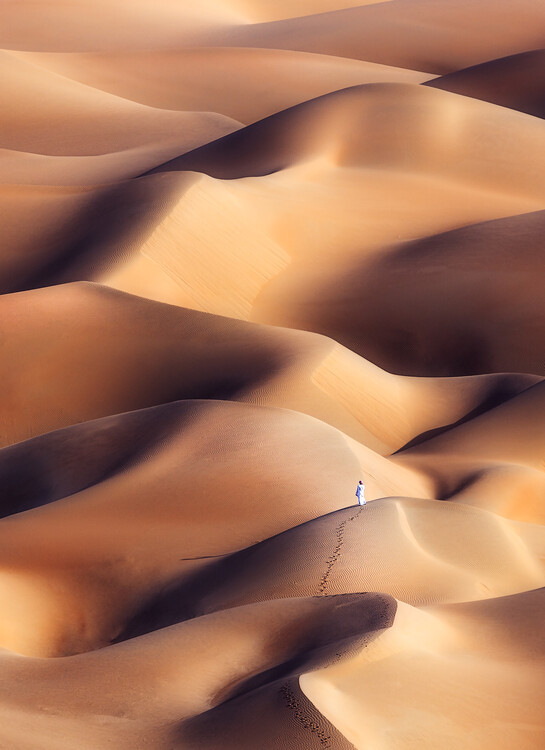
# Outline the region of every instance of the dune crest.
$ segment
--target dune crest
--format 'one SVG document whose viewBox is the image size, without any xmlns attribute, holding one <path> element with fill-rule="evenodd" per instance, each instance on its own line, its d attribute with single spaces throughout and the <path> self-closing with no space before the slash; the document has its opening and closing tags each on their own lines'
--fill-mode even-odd
<svg viewBox="0 0 545 750">
<path fill-rule="evenodd" d="M 539 49 L 490 61 L 445 75 L 426 83 L 430 86 L 495 103 L 499 105 L 524 112 L 541 118 L 545 117 L 545 50 Z"/>
</svg>

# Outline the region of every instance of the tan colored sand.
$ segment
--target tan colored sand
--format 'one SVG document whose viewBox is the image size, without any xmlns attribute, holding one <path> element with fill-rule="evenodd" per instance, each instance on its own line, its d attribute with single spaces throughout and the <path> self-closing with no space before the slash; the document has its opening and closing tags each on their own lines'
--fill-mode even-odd
<svg viewBox="0 0 545 750">
<path fill-rule="evenodd" d="M 188 150 L 196 145 L 221 136 L 237 127 L 237 123 L 221 115 L 211 112 L 200 113 L 174 112 L 145 106 L 95 89 L 54 73 L 5 51 L 0 51 L 0 95 L 9 105 L 1 123 L 0 132 L 0 143 L 3 148 L 40 154 L 76 156 L 98 155 L 173 139 L 175 129 L 184 130 L 185 139 L 178 137 L 182 150 Z"/>
<path fill-rule="evenodd" d="M 95 0 L 4 2 L 0 12 L 0 442 L 0 746 L 1 750 L 534 750 L 543 745 L 545 535 L 543 231 L 545 227 L 545 147 L 542 0 L 344 0 Z M 354 494 L 362 478 L 368 503 L 360 508 Z"/>
<path fill-rule="evenodd" d="M 363 61 L 288 50 L 221 47 L 191 47 L 186 49 L 127 52 L 119 50 L 109 53 L 94 54 L 18 52 L 17 58 L 91 87 L 149 106 L 170 110 L 213 111 L 247 124 L 312 98 L 350 86 L 368 83 L 391 82 L 421 83 L 435 77 L 430 74 Z"/>
<path fill-rule="evenodd" d="M 428 85 L 474 98 L 492 102 L 502 106 L 528 113 L 543 118 L 545 114 L 544 73 L 545 50 L 539 49 L 497 59 L 451 73 L 433 80 Z"/>
<path fill-rule="evenodd" d="M 304 50 L 367 60 L 436 73 L 445 73 L 495 58 L 543 47 L 542 25 L 545 18 L 545 9 L 539 0 L 520 0 L 514 14 L 511 0 L 481 0 L 477 5 L 463 0 L 449 0 L 433 4 L 425 0 L 395 0 L 339 9 L 302 18 L 288 18 L 261 24 L 227 24 L 209 33 L 208 38 L 221 45 L 245 46 Z"/>
<path fill-rule="evenodd" d="M 227 399 L 291 409 L 318 418 L 379 453 L 386 454 L 403 447 L 423 433 L 448 426 L 515 395 L 542 379 L 516 375 L 437 380 L 395 377 L 323 337 L 303 332 L 256 325 L 153 302 L 90 283 L 79 283 L 7 295 L 0 298 L 4 358 L 2 362 L 4 383 L 2 444 L 7 445 L 47 432 L 91 419 L 183 399 Z M 366 382 L 366 394 L 361 394 L 360 382 Z"/>
<path fill-rule="evenodd" d="M 358 749 L 368 746 L 370 742 L 381 748 L 419 748 L 424 743 L 439 743 L 446 748 L 465 747 L 472 750 L 488 747 L 534 749 L 543 741 L 540 698 L 543 687 L 543 640 L 539 623 L 543 604 L 543 589 L 491 601 L 431 608 L 424 613 L 400 604 L 394 627 L 348 662 L 302 677 L 302 689 Z"/>
</svg>

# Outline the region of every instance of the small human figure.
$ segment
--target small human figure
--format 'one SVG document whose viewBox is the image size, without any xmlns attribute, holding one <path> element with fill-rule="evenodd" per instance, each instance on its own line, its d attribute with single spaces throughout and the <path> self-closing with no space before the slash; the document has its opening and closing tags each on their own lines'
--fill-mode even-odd
<svg viewBox="0 0 545 750">
<path fill-rule="evenodd" d="M 358 502 L 360 506 L 362 506 L 366 504 L 365 493 L 365 486 L 362 481 L 363 480 L 360 480 L 357 486 L 356 493 L 355 493 L 358 499 Z"/>
</svg>

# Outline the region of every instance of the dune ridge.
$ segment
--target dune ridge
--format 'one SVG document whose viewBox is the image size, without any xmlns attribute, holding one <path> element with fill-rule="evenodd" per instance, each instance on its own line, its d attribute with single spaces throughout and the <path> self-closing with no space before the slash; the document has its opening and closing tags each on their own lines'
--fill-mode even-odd
<svg viewBox="0 0 545 750">
<path fill-rule="evenodd" d="M 494 103 L 543 118 L 545 114 L 544 98 L 545 94 L 545 50 L 540 49 L 521 53 L 490 61 L 445 75 L 424 84 Z"/>
</svg>

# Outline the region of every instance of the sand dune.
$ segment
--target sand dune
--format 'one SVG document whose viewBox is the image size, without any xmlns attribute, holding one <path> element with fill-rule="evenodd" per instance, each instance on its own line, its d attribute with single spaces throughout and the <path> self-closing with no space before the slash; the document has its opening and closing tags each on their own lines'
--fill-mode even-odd
<svg viewBox="0 0 545 750">
<path fill-rule="evenodd" d="M 452 95 L 437 97 L 420 87 L 385 84 L 347 89 L 285 111 L 165 164 L 165 169 L 201 171 L 213 177 L 195 182 L 146 242 L 142 253 L 156 261 L 182 287 L 177 303 L 206 311 L 327 333 L 382 366 L 409 374 L 464 374 L 470 372 L 534 370 L 536 363 L 494 353 L 494 333 L 474 327 L 475 310 L 468 310 L 466 325 L 448 297 L 469 293 L 472 280 L 464 272 L 461 290 L 453 281 L 446 296 L 423 275 L 424 291 L 397 267 L 395 247 L 400 241 L 432 236 L 447 229 L 499 217 L 525 213 L 544 206 L 544 185 L 534 156 L 543 135 L 543 122 L 501 108 Z M 394 267 L 400 286 L 391 297 L 392 312 L 386 312 L 381 267 L 388 275 Z M 418 342 L 429 324 L 451 329 L 450 340 L 439 334 L 443 351 L 432 352 L 436 333 L 423 343 Z M 532 219 L 519 217 L 504 237 L 519 245 L 518 230 L 533 243 L 523 225 Z M 427 296 L 439 307 L 444 303 L 452 323 L 428 315 Z M 120 275 L 100 279 L 127 291 L 145 294 Z M 414 317 L 421 308 L 425 317 L 409 328 L 404 310 L 409 303 Z M 215 224 L 203 230 L 203 220 L 212 204 L 217 207 Z M 528 134 L 527 140 L 513 142 L 508 135 L 514 127 Z M 437 116 L 436 143 L 430 143 L 429 129 L 434 112 Z M 494 286 L 499 305 L 506 289 Z M 516 295 L 516 277 L 505 277 Z M 336 214 L 333 229 L 328 219 L 330 210 Z M 239 273 L 251 257 L 250 272 Z M 504 250 L 505 268 L 509 267 L 509 251 Z M 511 307 L 502 305 L 502 315 L 508 315 Z M 378 346 L 370 340 L 377 330 Z M 389 212 L 380 211 L 387 199 Z M 507 340 L 504 346 L 506 354 L 512 348 Z M 524 348 L 526 359 L 533 349 Z M 465 327 L 472 329 L 464 339 Z"/>
<path fill-rule="evenodd" d="M 307 333 L 251 324 L 148 301 L 93 284 L 73 284 L 2 296 L 3 376 L 6 386 L 2 407 L 2 445 L 6 445 L 79 422 L 185 398 L 228 399 L 292 409 L 317 417 L 379 453 L 390 453 L 430 430 L 444 427 L 504 401 L 541 379 L 530 376 L 491 376 L 455 380 L 398 378 L 382 371 L 325 338 Z M 367 394 L 361 394 L 361 381 L 367 382 Z M 115 319 L 115 328 L 107 324 Z"/>
<path fill-rule="evenodd" d="M 184 584 L 190 590 L 196 574 L 216 558 L 253 544 L 298 524 L 351 503 L 353 488 L 364 465 L 375 477 L 371 495 L 380 495 L 403 486 L 421 492 L 417 477 L 368 452 L 361 461 L 342 434 L 320 422 L 291 411 L 219 402 L 180 402 L 174 405 L 85 424 L 24 443 L 0 453 L 6 490 L 1 514 L 12 514 L 4 530 L 3 553 L 11 568 L 2 575 L 2 596 L 5 601 L 18 599 L 35 610 L 38 622 L 26 623 L 24 609 L 15 608 L 3 617 L 0 636 L 4 646 L 26 654 L 59 655 L 98 648 L 126 631 L 129 622 L 164 590 Z M 198 587 L 196 595 L 177 597 L 179 605 L 192 612 L 175 620 L 187 619 L 198 611 L 206 588 Z M 132 446 L 129 436 L 137 427 L 149 430 L 143 446 Z M 318 484 L 315 478 L 327 459 L 330 477 Z M 45 574 L 52 585 L 46 594 L 39 588 Z M 72 465 L 72 473 L 54 470 L 61 463 Z M 84 607 L 77 605 L 82 588 L 86 593 Z M 32 554 L 20 541 L 33 539 Z M 284 591 L 285 596 L 299 595 L 289 586 Z M 245 471 L 251 455 L 252 473 Z M 222 574 L 230 577 L 228 561 Z M 84 450 L 85 464 L 77 459 Z M 209 432 L 214 424 L 217 438 Z"/>
<path fill-rule="evenodd" d="M 238 0 L 237 4 L 253 22 L 265 22 L 290 18 L 299 18 L 320 13 L 325 13 L 348 8 L 376 4 L 376 0 L 273 0 L 262 0 L 258 2 L 254 0 Z M 392 0 L 378 0 L 378 2 L 389 2 Z"/>
<path fill-rule="evenodd" d="M 545 10 L 540 0 L 523 0 L 517 3 L 516 14 L 510 0 L 486 0 L 470 5 L 464 0 L 443 0 L 438 3 L 430 3 L 426 0 L 394 0 L 311 15 L 303 18 L 286 19 L 260 24 L 227 25 L 210 33 L 209 38 L 222 45 L 295 49 L 336 55 L 442 74 L 495 58 L 542 47 L 543 39 L 542 32 Z"/>
<path fill-rule="evenodd" d="M 159 169 L 208 171 L 216 178 L 171 177 L 172 181 L 147 178 L 113 187 L 91 199 L 91 206 L 75 215 L 64 238 L 56 230 L 49 240 L 46 225 L 39 228 L 44 240 L 37 249 L 34 235 L 17 223 L 11 252 L 14 269 L 7 268 L 4 292 L 84 278 L 105 282 L 120 289 L 219 314 L 314 329 L 292 307 L 295 300 L 331 275 L 331 257 L 337 270 L 341 259 L 351 269 L 355 260 L 401 240 L 437 233 L 464 224 L 540 209 L 544 204 L 543 185 L 533 157 L 544 126 L 534 119 L 454 95 L 409 85 L 383 84 L 348 89 L 292 108 L 171 162 Z M 424 105 L 437 115 L 439 129 L 444 123 L 445 105 L 454 107 L 458 118 L 468 118 L 448 132 L 444 128 L 433 150 L 427 144 L 427 127 L 418 110 Z M 509 129 L 516 126 L 524 127 L 527 139 L 506 152 L 496 174 L 485 168 L 501 147 Z M 84 235 L 87 255 L 107 257 L 110 263 L 80 264 L 73 250 L 74 235 Z M 123 168 L 121 156 L 88 164 L 112 180 L 114 170 Z M 33 266 L 32 253 L 60 256 L 48 274 Z M 34 217 L 34 226 L 50 221 L 49 212 L 42 213 L 24 197 L 23 205 Z M 138 203 L 139 227 L 123 228 L 132 218 L 135 199 Z M 383 119 L 394 105 L 398 118 L 385 129 Z M 337 219 L 334 229 L 327 225 L 327 210 L 334 209 Z M 276 174 L 260 178 L 258 190 L 250 177 L 280 169 Z M 205 221 L 212 202 L 216 214 L 214 224 Z M 388 195 L 392 210 L 386 214 L 379 208 Z M 490 127 L 481 128 L 482 114 L 490 118 Z M 167 275 L 163 283 L 153 281 L 162 275 L 154 263 Z M 154 264 L 133 255 L 141 250 Z M 463 133 L 475 126 L 473 141 Z M 363 140 L 360 121 L 369 123 Z M 489 152 L 479 146 L 486 134 Z M 123 256 L 126 269 L 120 268 L 116 257 Z M 141 226 L 156 229 L 148 236 Z M 9 210 L 7 225 L 17 214 Z M 268 150 L 259 150 L 262 142 L 270 144 Z M 254 247 L 260 246 L 259 256 L 254 259 Z M 323 225 L 321 233 L 316 231 L 316 221 Z M 146 149 L 141 158 L 153 158 Z M 241 275 L 241 265 L 250 270 Z"/>
<path fill-rule="evenodd" d="M 544 498 L 543 455 L 539 413 L 542 408 L 543 391 L 539 383 L 524 393 L 478 417 L 470 423 L 459 425 L 444 433 L 398 454 L 396 461 L 402 466 L 416 468 L 434 478 L 436 496 L 453 499 L 463 503 L 480 506 L 521 521 L 543 523 L 545 512 Z"/>
<path fill-rule="evenodd" d="M 269 602 L 193 620 L 149 636 L 92 653 L 58 660 L 21 659 L 11 655 L 2 658 L 4 673 L 13 685 L 31 682 L 31 692 L 12 690 L 8 697 L 9 731 L 13 732 L 14 709 L 20 711 L 15 727 L 23 720 L 37 732 L 47 730 L 48 718 L 41 709 L 42 704 L 62 706 L 63 717 L 52 722 L 61 748 L 71 747 L 75 741 L 81 748 L 106 747 L 114 739 L 118 747 L 124 748 L 149 736 L 157 746 L 213 747 L 219 732 L 237 739 L 260 731 L 259 715 L 248 709 L 254 704 L 265 703 L 260 712 L 279 714 L 271 743 L 264 733 L 264 747 L 274 747 L 274 738 L 285 737 L 293 746 L 312 747 L 313 735 L 289 709 L 288 700 L 278 700 L 278 688 L 302 671 L 314 668 L 335 659 L 335 654 L 364 643 L 391 624 L 396 610 L 395 601 L 383 595 L 365 594 L 324 599 L 293 599 L 283 603 Z M 275 619 L 278 637 L 275 645 L 269 644 L 262 626 Z M 330 724 L 313 711 L 325 736 L 330 730 Z M 87 690 L 82 694 L 77 688 L 83 670 L 87 676 Z M 207 673 L 202 670 L 202 659 L 210 659 L 215 668 Z M 192 684 L 192 689 L 185 700 L 179 701 L 184 684 Z M 254 721 L 239 723 L 241 712 L 255 717 Z M 115 683 L 105 684 L 105 673 L 116 673 Z M 234 735 L 229 730 L 234 718 L 238 727 Z M 91 716 L 93 730 L 88 734 L 85 729 Z M 204 726 L 196 720 L 204 713 Z M 140 686 L 142 679 L 147 686 L 144 693 Z"/>
<path fill-rule="evenodd" d="M 174 191 L 164 216 L 143 244 L 134 248 L 141 256 L 131 256 L 135 264 L 142 256 L 151 259 L 178 284 L 177 297 L 158 299 L 214 313 L 290 326 L 294 302 L 344 263 L 350 267 L 355 257 L 365 257 L 401 239 L 432 234 L 462 224 L 540 208 L 544 203 L 443 182 L 423 176 L 371 169 L 363 171 L 335 167 L 323 160 L 315 160 L 266 178 L 230 181 L 217 180 L 204 176 L 191 182 L 187 189 Z M 153 290 L 146 287 L 146 277 L 135 275 L 129 264 L 126 269 L 120 266 L 115 274 L 96 274 L 93 279 L 131 293 L 153 297 Z M 332 231 L 325 218 L 330 207 L 335 210 L 337 246 L 334 250 Z M 386 215 L 380 208 L 387 196 L 393 209 Z M 214 214 L 214 223 L 205 221 L 211 210 Z M 70 281 L 75 277 L 63 275 L 58 281 Z M 430 215 L 430 205 L 438 210 Z"/>
<path fill-rule="evenodd" d="M 422 83 L 432 78 L 429 74 L 362 61 L 286 50 L 220 47 L 191 48 L 168 51 L 90 54 L 18 53 L 19 58 L 84 84 L 148 106 L 171 110 L 214 111 L 247 124 L 312 98 L 353 85 L 384 82 Z"/>
<path fill-rule="evenodd" d="M 394 459 L 400 466 L 414 468 L 427 474 L 435 483 L 434 496 L 488 509 L 514 520 L 542 524 L 545 518 L 545 485 L 543 471 L 543 437 L 540 432 L 540 412 L 542 408 L 543 390 L 539 383 L 528 390 L 468 422 L 454 427 L 398 454 Z"/>
<path fill-rule="evenodd" d="M 108 153 L 93 155 L 60 155 L 55 156 L 10 149 L 0 149 L 0 165 L 3 186 L 10 185 L 24 185 L 90 187 L 123 181 L 136 176 L 144 170 L 149 169 L 178 154 L 184 147 L 184 135 L 180 138 L 175 136 L 172 140 L 168 139 Z M 40 217 L 35 212 L 36 220 Z"/>
<path fill-rule="evenodd" d="M 3 195 L 2 213 L 5 249 L 0 276 L 1 291 L 5 293 L 81 278 L 92 278 L 113 272 L 120 263 L 127 262 L 153 229 L 154 223 L 163 217 L 177 194 L 186 190 L 194 178 L 188 174 L 145 181 L 134 180 L 102 186 L 78 186 L 6 185 L 0 188 Z M 153 275 L 148 273 L 145 281 L 149 288 L 154 282 Z M 169 282 L 161 272 L 161 282 Z"/>
<path fill-rule="evenodd" d="M 308 289 L 298 301 L 303 314 L 293 321 L 301 327 L 321 331 L 389 370 L 416 375 L 471 374 L 481 372 L 545 372 L 545 364 L 540 348 L 545 320 L 541 289 L 542 267 L 541 245 L 545 221 L 545 212 L 539 211 L 477 224 L 400 245 L 365 262 L 358 262 L 334 274 L 315 289 Z"/>
<path fill-rule="evenodd" d="M 169 49 L 185 46 L 218 46 L 291 49 L 364 60 L 442 74 L 488 60 L 542 47 L 541 30 L 545 14 L 540 0 L 520 0 L 515 14 L 509 0 L 482 0 L 478 6 L 470 6 L 463 0 L 444 0 L 439 4 L 431 4 L 423 0 L 394 0 L 375 3 L 332 2 L 264 3 L 253 0 L 206 0 L 195 7 L 163 0 L 152 7 L 146 0 L 132 3 L 121 0 L 114 5 L 103 0 L 98 3 L 80 0 L 68 9 L 56 0 L 50 0 L 37 15 L 33 3 L 24 0 L 4 10 L 4 26 L 0 44 L 4 49 L 54 52 Z"/>
<path fill-rule="evenodd" d="M 358 750 L 371 742 L 385 748 L 418 748 L 425 742 L 438 742 L 449 748 L 462 747 L 475 750 L 485 747 L 497 747 L 507 750 L 515 746 L 531 750 L 543 742 L 540 700 L 543 683 L 543 642 L 539 620 L 545 591 L 541 590 L 482 602 L 435 607 L 423 612 L 399 605 L 393 628 L 349 661 L 303 677 L 301 683 L 304 691 L 325 715 L 336 724 Z M 389 709 L 393 701 L 397 709 L 392 717 Z"/>
<path fill-rule="evenodd" d="M 545 407 L 545 394 L 541 381 L 511 399 L 469 422 L 459 425 L 427 442 L 410 449 L 414 453 L 429 450 L 431 445 L 438 446 L 449 444 L 457 447 L 451 452 L 457 455 L 470 453 L 475 457 L 493 457 L 537 467 L 543 465 L 542 445 L 543 441 L 542 426 L 539 414 Z"/>
<path fill-rule="evenodd" d="M 506 107 L 540 117 L 545 117 L 545 50 L 535 50 L 491 61 L 446 75 L 427 83 L 434 87 L 494 103 Z"/>
<path fill-rule="evenodd" d="M 399 168 L 422 173 L 441 173 L 443 179 L 470 179 L 490 189 L 501 190 L 508 174 L 510 192 L 542 196 L 543 186 L 534 170 L 529 170 L 531 154 L 535 154 L 537 142 L 542 138 L 544 125 L 541 121 L 470 99 L 411 84 L 390 83 L 348 88 L 307 102 L 241 130 L 167 164 L 160 168 L 199 171 L 224 179 L 266 175 L 317 156 L 324 156 L 339 165 Z M 525 133 L 524 144 L 506 141 L 505 133 L 515 126 Z M 491 158 L 500 146 L 505 150 L 502 161 Z M 480 163 L 485 161 L 489 167 L 485 170 Z"/>
<path fill-rule="evenodd" d="M 286 506 L 286 512 L 301 520 L 339 507 L 352 499 L 354 478 L 363 469 L 374 476 L 376 487 L 369 486 L 369 494 L 380 496 L 411 486 L 415 494 L 425 492 L 425 486 L 417 475 L 413 476 L 324 423 L 292 410 L 222 401 L 188 400 L 82 423 L 39 436 L 5 448 L 0 454 L 1 468 L 5 491 L 0 512 L 5 516 L 35 508 L 72 495 L 104 481 L 132 482 L 133 473 L 144 473 L 138 467 L 162 456 L 174 455 L 174 444 L 179 442 L 182 455 L 193 442 L 191 428 L 201 432 L 203 442 L 208 432 L 208 424 L 216 421 L 223 436 L 224 446 L 203 444 L 204 461 L 211 461 L 214 455 L 219 462 L 223 454 L 230 456 L 228 468 L 214 468 L 201 491 L 202 498 L 215 495 L 212 490 L 216 475 L 225 473 L 224 493 L 235 492 L 242 470 L 231 463 L 243 452 L 228 441 L 228 436 L 237 434 L 231 423 L 244 425 L 246 430 L 256 434 L 255 463 L 261 466 L 248 486 L 252 516 L 255 512 L 254 504 L 261 503 L 258 486 L 275 466 L 268 464 L 267 451 L 290 455 L 279 437 L 284 429 L 293 432 L 289 449 L 298 455 L 300 477 L 283 493 L 287 497 L 294 492 L 301 494 L 301 508 Z M 328 443 L 327 453 L 331 458 L 331 486 L 320 487 L 313 478 L 323 457 L 318 448 L 320 443 Z M 273 510 L 264 509 L 255 521 L 259 526 L 268 523 L 266 514 L 271 513 L 270 522 L 274 524 L 282 498 L 276 494 Z M 191 471 L 192 492 L 197 471 L 181 463 L 168 471 Z M 281 483 L 279 479 L 268 483 L 280 493 Z M 132 436 L 135 429 L 141 434 L 141 442 L 136 443 Z M 228 476 L 229 471 L 236 475 L 236 481 Z M 305 461 L 310 461 L 307 471 L 303 468 Z M 279 462 L 276 471 L 285 472 Z M 197 461 L 197 454 L 192 454 L 191 461 Z M 242 528 L 236 534 L 246 533 Z M 68 453 L 74 457 L 67 461 Z"/>
<path fill-rule="evenodd" d="M 543 78 L 545 5 L 539 0 L 205 0 L 196 4 L 173 0 L 18 0 L 0 8 L 0 222 L 0 749 L 5 750 L 214 750 L 537 750 L 543 746 L 545 539 L 545 384 L 542 238 L 545 227 L 545 136 Z M 366 506 L 355 499 L 358 480 L 365 481 Z"/>
<path fill-rule="evenodd" d="M 134 616 L 124 635 L 134 636 L 168 626 L 179 620 L 249 603 L 296 596 L 326 596 L 366 590 L 384 591 L 402 601 L 418 606 L 440 602 L 468 601 L 499 596 L 543 585 L 545 572 L 540 558 L 545 544 L 545 533 L 542 528 L 530 539 L 518 523 L 503 520 L 488 512 L 452 503 L 443 508 L 436 501 L 402 498 L 382 498 L 372 501 L 366 509 L 346 508 L 308 522 L 228 557 L 211 561 L 201 569 L 179 577 Z M 477 548 L 472 540 L 474 534 L 481 540 Z"/>
<path fill-rule="evenodd" d="M 8 114 L 2 118 L 0 133 L 0 146 L 4 148 L 53 155 L 96 155 L 117 150 L 122 150 L 173 138 L 173 130 L 181 130 L 185 137 L 180 139 L 187 151 L 198 143 L 214 139 L 238 127 L 237 123 L 215 113 L 194 113 L 163 111 L 125 100 L 60 76 L 3 51 L 0 56 L 2 70 L 0 90 L 3 99 L 9 102 Z M 46 99 L 41 95 L 44 89 L 49 93 Z"/>
</svg>

